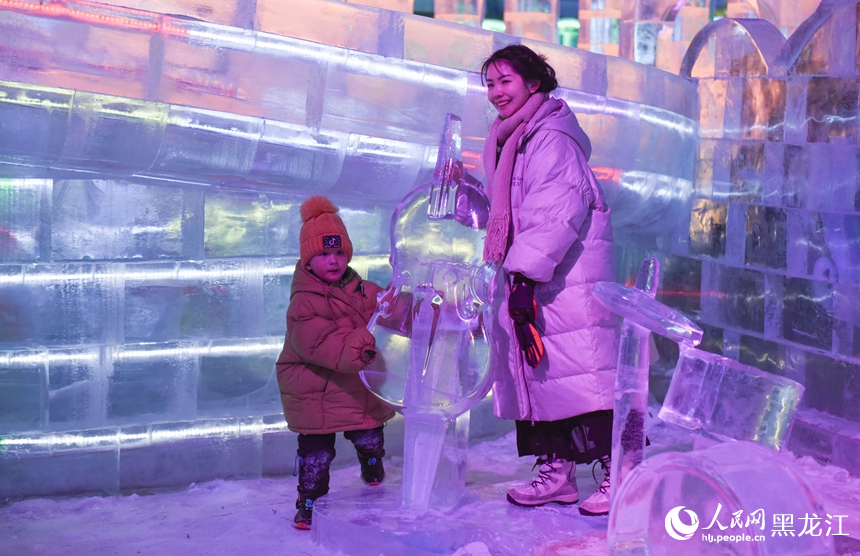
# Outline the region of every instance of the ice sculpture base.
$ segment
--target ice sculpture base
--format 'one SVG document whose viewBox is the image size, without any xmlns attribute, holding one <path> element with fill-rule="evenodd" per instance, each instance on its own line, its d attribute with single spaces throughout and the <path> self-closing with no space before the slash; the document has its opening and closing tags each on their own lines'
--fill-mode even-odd
<svg viewBox="0 0 860 556">
<path fill-rule="evenodd" d="M 588 518 L 580 515 L 576 505 L 562 506 L 551 504 L 541 508 L 522 508 L 511 505 L 505 499 L 505 494 L 515 483 L 490 484 L 467 486 L 465 495 L 454 509 L 444 512 L 437 511 L 415 512 L 401 509 L 399 480 L 389 482 L 377 487 L 359 487 L 333 491 L 316 501 L 312 533 L 314 541 L 331 552 L 354 556 L 450 556 L 471 543 L 482 543 L 493 556 L 551 555 L 564 553 L 553 550 L 554 546 L 585 542 L 605 546 L 606 517 Z M 580 465 L 582 474 L 580 484 L 585 484 L 591 469 Z M 587 498 L 589 491 L 580 493 Z"/>
</svg>

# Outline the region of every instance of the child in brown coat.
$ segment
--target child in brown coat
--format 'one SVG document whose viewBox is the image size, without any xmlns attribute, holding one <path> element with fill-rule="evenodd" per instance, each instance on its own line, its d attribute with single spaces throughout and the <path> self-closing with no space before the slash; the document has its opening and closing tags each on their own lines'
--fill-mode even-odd
<svg viewBox="0 0 860 556">
<path fill-rule="evenodd" d="M 329 491 L 330 465 L 335 455 L 335 433 L 341 432 L 354 444 L 361 466 L 361 477 L 369 486 L 381 483 L 385 476 L 382 461 L 384 450 L 383 424 L 395 413 L 365 388 L 358 373 L 372 361 L 376 353 L 375 340 L 366 326 L 375 309 L 380 285 L 364 280 L 348 265 L 353 253 L 352 244 L 337 209 L 326 197 L 314 196 L 301 206 L 300 259 L 293 276 L 290 304 L 287 311 L 287 330 L 284 347 L 276 364 L 283 408 L 289 429 L 298 433 L 299 470 L 297 512 L 294 521 L 298 529 L 310 529 L 314 501 Z"/>
</svg>

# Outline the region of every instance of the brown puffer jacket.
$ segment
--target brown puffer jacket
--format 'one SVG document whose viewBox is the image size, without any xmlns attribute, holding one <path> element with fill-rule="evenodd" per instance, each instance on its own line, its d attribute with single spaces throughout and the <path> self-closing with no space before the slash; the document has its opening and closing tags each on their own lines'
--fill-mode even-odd
<svg viewBox="0 0 860 556">
<path fill-rule="evenodd" d="M 365 388 L 358 373 L 366 365 L 360 357 L 366 349 L 375 350 L 375 341 L 365 326 L 375 310 L 379 285 L 369 281 L 363 281 L 353 269 L 348 268 L 339 286 L 324 282 L 299 264 L 295 269 L 291 290 L 291 301 L 287 311 L 287 331 L 284 347 L 276 364 L 277 374 L 286 421 L 290 430 L 304 434 L 322 434 L 378 427 L 394 416 L 394 412 Z"/>
</svg>

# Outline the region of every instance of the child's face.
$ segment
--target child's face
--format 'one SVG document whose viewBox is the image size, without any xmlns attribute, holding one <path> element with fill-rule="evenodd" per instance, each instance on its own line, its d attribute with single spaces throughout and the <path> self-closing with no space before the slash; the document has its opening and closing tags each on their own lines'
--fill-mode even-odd
<svg viewBox="0 0 860 556">
<path fill-rule="evenodd" d="M 487 70 L 486 82 L 488 98 L 498 111 L 501 118 L 506 119 L 518 111 L 538 89 L 541 84 L 537 81 L 525 82 L 520 74 L 506 61 L 500 60 L 491 64 Z"/>
<path fill-rule="evenodd" d="M 307 269 L 312 271 L 315 275 L 324 280 L 333 283 L 339 281 L 345 273 L 347 267 L 348 259 L 347 253 L 342 250 L 333 250 L 320 253 L 311 258 L 307 265 Z"/>
</svg>

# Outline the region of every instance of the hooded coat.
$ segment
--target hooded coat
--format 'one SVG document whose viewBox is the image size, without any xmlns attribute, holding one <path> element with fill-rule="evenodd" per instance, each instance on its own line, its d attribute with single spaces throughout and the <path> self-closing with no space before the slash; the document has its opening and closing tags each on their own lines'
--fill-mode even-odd
<svg viewBox="0 0 860 556">
<path fill-rule="evenodd" d="M 613 407 L 619 336 L 618 319 L 593 296 L 592 289 L 598 281 L 615 281 L 613 242 L 609 209 L 600 186 L 587 163 L 591 153 L 590 141 L 566 103 L 551 98 L 538 109 L 517 145 L 511 185 L 512 238 L 499 276 L 493 305 L 492 356 L 498 373 L 493 388 L 494 409 L 497 416 L 505 419 L 554 421 Z M 537 282 L 534 296 L 539 307 L 536 325 L 547 353 L 536 369 L 528 366 L 518 345 L 507 306 L 513 273 L 519 273 Z"/>
<path fill-rule="evenodd" d="M 370 392 L 361 381 L 359 373 L 366 365 L 361 359 L 362 352 L 373 345 L 373 338 L 366 326 L 376 307 L 377 295 L 381 289 L 377 284 L 364 280 L 349 266 L 339 285 L 325 282 L 298 263 L 293 276 L 290 304 L 287 311 L 287 330 L 284 347 L 276 363 L 277 375 L 285 417 L 290 430 L 303 434 L 319 434 L 376 428 L 393 417 L 394 412 Z"/>
</svg>

